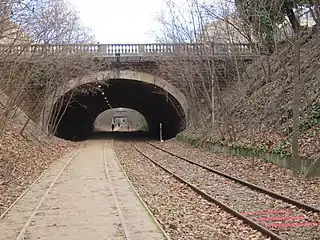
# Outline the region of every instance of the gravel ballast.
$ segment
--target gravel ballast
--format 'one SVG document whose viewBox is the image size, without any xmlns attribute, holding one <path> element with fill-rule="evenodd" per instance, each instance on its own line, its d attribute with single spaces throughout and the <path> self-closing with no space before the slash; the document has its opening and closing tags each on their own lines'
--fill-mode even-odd
<svg viewBox="0 0 320 240">
<path fill-rule="evenodd" d="M 150 157 L 175 173 L 179 176 L 196 185 L 205 192 L 221 201 L 239 212 L 252 211 L 277 210 L 280 209 L 289 209 L 294 212 L 289 215 L 294 216 L 305 217 L 305 221 L 317 222 L 320 221 L 320 217 L 317 215 L 310 214 L 282 201 L 273 198 L 269 196 L 255 191 L 249 188 L 213 173 L 210 172 L 198 166 L 194 165 L 154 148 L 145 143 L 140 143 L 135 145 L 142 151 Z M 285 239 L 317 239 L 319 237 L 320 227 L 304 228 L 306 227 L 301 228 L 291 228 L 275 230 L 279 234 Z"/>
<path fill-rule="evenodd" d="M 283 168 L 272 163 L 266 162 L 260 159 L 254 158 L 233 156 L 229 156 L 225 154 L 217 153 L 204 149 L 191 147 L 189 144 L 184 143 L 174 140 L 170 140 L 160 144 L 157 142 L 152 142 L 155 144 L 178 155 L 208 166 L 223 172 L 242 179 L 252 183 L 271 190 L 286 196 L 306 203 L 316 207 L 320 208 L 319 193 L 320 195 L 320 178 L 314 178 L 308 179 L 301 176 L 294 176 L 290 170 Z"/>
<path fill-rule="evenodd" d="M 180 239 L 201 239 L 206 240 L 219 239 L 247 239 L 268 239 L 260 233 L 246 225 L 240 220 L 232 216 L 215 205 L 202 198 L 191 190 L 190 188 L 181 183 L 158 167 L 157 167 L 135 150 L 128 142 L 120 142 L 116 141 L 114 145 L 116 154 L 119 160 L 131 181 L 152 212 L 168 234 L 173 240 Z"/>
</svg>

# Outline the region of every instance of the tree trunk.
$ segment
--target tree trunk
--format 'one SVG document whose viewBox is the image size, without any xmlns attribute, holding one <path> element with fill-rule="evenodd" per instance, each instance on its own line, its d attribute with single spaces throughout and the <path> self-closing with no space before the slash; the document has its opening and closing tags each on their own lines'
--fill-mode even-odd
<svg viewBox="0 0 320 240">
<path fill-rule="evenodd" d="M 216 126 L 215 115 L 215 85 L 214 83 L 216 79 L 215 67 L 215 63 L 213 59 L 212 61 L 211 72 L 211 115 L 211 123 L 212 131 L 215 131 Z"/>
<path fill-rule="evenodd" d="M 319 29 L 320 27 L 320 20 L 319 5 L 319 0 L 314 0 L 314 9 L 316 20 L 316 24 Z"/>
<path fill-rule="evenodd" d="M 294 50 L 294 60 L 293 58 L 294 64 L 293 86 L 293 120 L 292 141 L 292 164 L 291 166 L 294 173 L 295 174 L 297 174 L 300 166 L 299 149 L 298 143 L 299 135 L 299 116 L 300 96 L 300 92 L 301 94 L 303 84 L 300 80 L 300 51 L 301 45 L 300 41 L 301 39 L 300 32 L 299 29 L 296 35 Z"/>
<path fill-rule="evenodd" d="M 296 33 L 297 33 L 300 27 L 300 25 L 297 18 L 296 17 L 294 13 L 293 9 L 286 5 L 285 8 L 285 10 L 291 24 L 292 28 L 295 34 Z"/>
</svg>

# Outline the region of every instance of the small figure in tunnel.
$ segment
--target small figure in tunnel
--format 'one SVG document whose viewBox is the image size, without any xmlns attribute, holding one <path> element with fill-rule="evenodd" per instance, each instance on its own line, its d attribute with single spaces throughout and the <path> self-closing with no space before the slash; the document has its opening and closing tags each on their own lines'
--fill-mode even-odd
<svg viewBox="0 0 320 240">
<path fill-rule="evenodd" d="M 111 124 L 112 132 L 114 131 L 114 126 L 115 128 L 114 123 Z"/>
<path fill-rule="evenodd" d="M 120 123 L 118 123 L 118 127 L 120 127 Z"/>
</svg>

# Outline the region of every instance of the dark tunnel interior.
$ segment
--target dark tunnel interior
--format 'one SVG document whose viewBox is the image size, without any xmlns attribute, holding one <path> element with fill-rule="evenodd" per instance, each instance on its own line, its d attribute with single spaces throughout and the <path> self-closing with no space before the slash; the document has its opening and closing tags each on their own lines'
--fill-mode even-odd
<svg viewBox="0 0 320 240">
<path fill-rule="evenodd" d="M 68 140 L 72 140 L 79 141 L 89 139 L 94 133 L 94 123 L 99 114 L 111 108 L 117 108 L 121 107 L 135 110 L 143 115 L 148 125 L 148 136 L 154 139 L 159 139 L 160 122 L 162 123 L 163 135 L 164 140 L 169 139 L 174 137 L 186 127 L 186 117 L 183 108 L 179 103 L 172 95 L 155 85 L 149 84 L 139 81 L 120 79 L 113 79 L 100 83 L 93 83 L 82 85 L 76 89 L 68 92 L 55 103 L 49 122 L 49 131 L 54 132 L 55 136 Z"/>
</svg>

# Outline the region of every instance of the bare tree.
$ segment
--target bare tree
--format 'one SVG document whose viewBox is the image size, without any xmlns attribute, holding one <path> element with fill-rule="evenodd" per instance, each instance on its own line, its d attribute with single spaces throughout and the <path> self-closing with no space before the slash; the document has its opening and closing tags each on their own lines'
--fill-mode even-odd
<svg viewBox="0 0 320 240">
<path fill-rule="evenodd" d="M 167 73 L 169 78 L 182 89 L 189 98 L 197 100 L 191 103 L 191 112 L 193 125 L 198 128 L 201 125 L 207 125 L 210 114 L 212 133 L 215 129 L 222 130 L 219 124 L 224 117 L 229 124 L 227 124 L 230 138 L 234 139 L 235 135 L 232 128 L 233 124 L 231 119 L 224 116 L 220 110 L 223 108 L 227 109 L 226 104 L 220 96 L 222 89 L 232 84 L 235 78 L 241 82 L 240 66 L 238 56 L 241 45 L 241 38 L 247 40 L 245 31 L 240 31 L 241 27 L 234 22 L 230 23 L 231 6 L 228 2 L 220 7 L 210 5 L 206 3 L 201 3 L 195 0 L 185 0 L 185 8 L 176 6 L 174 2 L 168 1 L 168 11 L 160 16 L 159 21 L 163 27 L 162 41 L 183 45 L 177 46 L 174 53 L 174 59 L 180 59 L 166 64 L 160 63 L 163 72 Z M 176 82 L 172 79 L 183 79 L 183 81 Z M 230 65 L 235 71 L 230 71 Z M 249 41 L 246 42 L 250 45 Z"/>
<path fill-rule="evenodd" d="M 62 0 L 29 0 L 27 1 L 2 1 L 0 4 L 0 50 L 1 54 L 0 65 L 0 91 L 8 95 L 9 99 L 1 116 L 1 122 L 5 123 L 7 119 L 15 108 L 15 106 L 20 106 L 28 113 L 29 117 L 22 128 L 21 133 L 22 134 L 26 126 L 35 115 L 39 115 L 43 106 L 44 101 L 68 80 L 77 74 L 86 74 L 92 70 L 88 66 L 83 72 L 76 68 L 85 65 L 81 57 L 78 53 L 78 49 L 83 48 L 81 44 L 93 42 L 94 38 L 90 35 L 90 31 L 81 25 L 80 21 L 76 12 Z M 48 44 L 59 44 L 58 46 L 46 45 Z M 1 125 L 3 131 L 5 124 Z"/>
<path fill-rule="evenodd" d="M 296 33 L 294 49 L 294 57 L 293 61 L 294 65 L 293 86 L 293 114 L 292 121 L 293 119 L 292 138 L 292 159 L 293 157 L 292 165 L 292 169 L 293 169 L 295 173 L 297 173 L 300 166 L 298 166 L 300 162 L 299 151 L 299 146 L 298 142 L 299 136 L 299 117 L 300 113 L 299 113 L 301 97 L 300 97 L 303 85 L 300 78 L 300 67 L 301 69 L 300 62 L 301 40 L 300 32 L 299 28 L 296 29 L 298 29 Z"/>
<path fill-rule="evenodd" d="M 314 10 L 315 20 L 317 24 L 318 29 L 320 26 L 320 13 L 319 9 L 320 7 L 319 0 L 314 0 Z"/>
<path fill-rule="evenodd" d="M 297 143 L 301 137 L 298 129 L 301 115 L 301 103 L 305 83 L 300 79 L 300 48 L 309 41 L 311 31 L 310 24 L 299 21 L 311 12 L 316 22 L 318 21 L 319 1 L 296 1 L 269 0 L 257 1 L 249 0 L 243 1 L 221 0 L 215 3 L 207 1 L 187 0 L 177 3 L 172 0 L 167 3 L 167 11 L 162 12 L 159 21 L 162 26 L 161 40 L 169 43 L 173 53 L 172 61 L 165 63 L 160 63 L 162 73 L 175 84 L 186 94 L 190 100 L 191 116 L 191 127 L 199 129 L 203 127 L 211 136 L 219 134 L 221 139 L 251 144 L 266 147 L 270 150 L 278 144 L 279 139 L 285 138 L 290 144 L 293 158 L 292 167 L 295 171 L 299 166 L 299 158 L 300 150 Z M 254 54 L 258 58 L 249 65 L 244 64 L 240 57 L 247 52 Z M 272 98 L 280 91 L 287 100 L 285 107 L 280 105 Z M 291 77 L 285 80 L 286 84 L 281 84 L 274 74 Z M 282 127 L 286 128 L 286 136 L 282 135 Z M 272 120 L 267 116 L 271 114 L 275 116 Z M 215 131 L 207 131 L 216 125 Z M 274 89 L 274 95 L 270 94 L 270 89 Z M 273 87 L 281 85 L 280 90 Z M 224 53 L 223 59 L 220 53 Z"/>
</svg>

